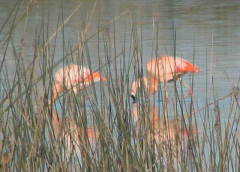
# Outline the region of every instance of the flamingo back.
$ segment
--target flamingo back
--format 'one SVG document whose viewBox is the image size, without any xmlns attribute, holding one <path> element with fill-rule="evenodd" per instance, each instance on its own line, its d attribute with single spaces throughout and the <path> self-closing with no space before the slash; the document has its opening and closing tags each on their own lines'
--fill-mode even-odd
<svg viewBox="0 0 240 172">
<path fill-rule="evenodd" d="M 155 58 L 154 58 L 150 61 L 147 63 L 146 68 L 148 76 L 148 77 L 152 77 L 159 81 L 160 82 L 167 82 L 173 80 L 174 80 L 189 72 L 199 72 L 199 68 L 186 60 L 183 59 L 179 57 L 167 56 L 163 56 Z"/>
<path fill-rule="evenodd" d="M 62 86 L 68 89 L 69 89 L 73 88 L 71 87 L 79 83 L 84 81 L 84 78 L 88 77 L 90 74 L 90 70 L 86 67 L 72 64 L 59 69 L 56 73 L 55 76 L 55 82 L 56 82 L 63 85 Z"/>
</svg>

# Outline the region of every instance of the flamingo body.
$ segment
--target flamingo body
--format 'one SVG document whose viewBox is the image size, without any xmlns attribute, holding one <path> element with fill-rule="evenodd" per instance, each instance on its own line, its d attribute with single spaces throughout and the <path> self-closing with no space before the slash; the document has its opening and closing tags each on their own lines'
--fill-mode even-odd
<svg viewBox="0 0 240 172">
<path fill-rule="evenodd" d="M 132 85 L 131 96 L 135 103 L 136 94 L 140 87 L 144 85 L 149 95 L 153 94 L 154 92 L 158 90 L 158 84 L 173 81 L 181 78 L 184 74 L 189 73 L 197 73 L 201 70 L 196 66 L 192 64 L 186 60 L 179 57 L 168 56 L 164 56 L 156 57 L 149 61 L 146 65 L 146 69 L 147 77 L 143 77 L 133 82 Z M 185 84 L 184 84 L 189 90 L 189 95 L 193 94 L 192 93 L 191 88 Z"/>
<path fill-rule="evenodd" d="M 72 89 L 76 94 L 79 89 L 82 89 L 89 85 L 93 82 L 99 82 L 100 80 L 105 81 L 107 80 L 106 77 L 101 76 L 101 74 L 97 72 L 92 72 L 86 67 L 73 64 L 71 64 L 69 65 L 59 69 L 55 74 L 54 77 L 54 82 L 52 99 L 50 103 L 56 99 L 59 93 L 63 92 L 65 90 L 70 90 Z"/>
<path fill-rule="evenodd" d="M 89 69 L 83 66 L 80 66 L 72 64 L 59 69 L 55 74 L 55 76 L 54 78 L 56 83 L 57 83 L 68 89 L 70 89 L 77 84 L 84 81 L 84 79 L 91 75 L 91 73 Z"/>
<path fill-rule="evenodd" d="M 177 79 L 187 73 L 192 72 L 197 73 L 199 72 L 199 68 L 186 60 L 179 57 L 167 56 L 162 56 L 153 59 L 147 63 L 146 68 L 148 78 L 149 77 L 156 79 L 159 83 L 172 81 Z"/>
</svg>

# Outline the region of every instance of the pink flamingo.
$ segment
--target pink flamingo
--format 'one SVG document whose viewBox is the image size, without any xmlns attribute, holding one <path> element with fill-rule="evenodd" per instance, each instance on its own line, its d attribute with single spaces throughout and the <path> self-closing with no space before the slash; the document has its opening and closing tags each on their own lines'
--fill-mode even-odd
<svg viewBox="0 0 240 172">
<path fill-rule="evenodd" d="M 181 77 L 187 73 L 192 72 L 197 73 L 200 71 L 199 67 L 198 67 L 183 59 L 179 57 L 167 56 L 166 54 L 165 56 L 161 56 L 156 58 L 154 58 L 147 63 L 146 67 L 147 77 L 143 77 L 138 79 L 132 83 L 131 97 L 132 97 L 135 103 L 136 99 L 136 94 L 138 90 L 141 87 L 142 83 L 145 87 L 149 95 L 150 95 L 157 91 L 159 83 L 165 83 L 179 79 L 183 85 L 187 88 L 188 88 L 188 95 L 192 95 L 192 89 L 186 84 L 181 80 Z M 167 97 L 168 99 L 168 94 Z"/>
<path fill-rule="evenodd" d="M 97 72 L 90 72 L 90 70 L 86 67 L 73 64 L 71 64 L 69 65 L 61 68 L 55 73 L 54 80 L 53 91 L 51 101 L 48 103 L 50 104 L 55 101 L 59 93 L 63 92 L 65 90 L 73 90 L 75 94 L 80 89 L 82 89 L 86 87 L 92 83 L 92 82 L 107 81 L 106 77 L 101 76 L 101 74 Z"/>
</svg>

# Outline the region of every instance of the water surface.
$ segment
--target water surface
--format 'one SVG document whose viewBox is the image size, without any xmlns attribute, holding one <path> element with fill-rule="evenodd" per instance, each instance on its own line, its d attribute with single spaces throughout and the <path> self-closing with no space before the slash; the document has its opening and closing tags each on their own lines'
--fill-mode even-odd
<svg viewBox="0 0 240 172">
<path fill-rule="evenodd" d="M 36 34 L 44 32 L 45 38 L 50 37 L 56 30 L 79 5 L 80 6 L 68 22 L 64 25 L 64 29 L 59 32 L 56 40 L 50 41 L 50 57 L 54 57 L 54 62 L 58 62 L 67 52 L 67 47 L 73 47 L 77 46 L 81 35 L 80 31 L 86 27 L 86 23 L 90 20 L 86 36 L 89 37 L 107 23 L 125 12 L 126 13 L 105 29 L 103 33 L 96 35 L 89 40 L 87 44 L 89 51 L 93 70 L 99 69 L 99 56 L 104 65 L 106 62 L 106 53 L 104 49 L 104 34 L 106 39 L 110 37 L 110 42 L 114 40 L 116 52 L 111 51 L 109 54 L 120 53 L 125 45 L 126 62 L 131 59 L 130 51 L 131 37 L 133 32 L 137 33 L 142 56 L 143 67 L 152 58 L 156 56 L 166 54 L 173 55 L 176 50 L 176 55 L 193 62 L 201 68 L 201 72 L 194 76 L 194 101 L 198 102 L 198 108 L 204 107 L 208 97 L 212 102 L 214 97 L 219 98 L 229 94 L 233 85 L 238 85 L 240 73 L 240 22 L 239 18 L 240 14 L 240 2 L 237 0 L 228 1 L 220 0 L 205 1 L 191 0 L 180 1 L 182 0 L 143 0 L 139 1 L 129 0 L 102 0 L 95 3 L 95 1 L 87 1 L 65 0 L 61 1 L 55 0 L 48 1 L 42 0 L 37 0 L 32 5 L 33 9 L 29 11 L 27 18 L 18 23 L 13 32 L 12 41 L 6 52 L 6 46 L 3 41 L 1 42 L 0 61 L 3 65 L 3 71 L 0 76 L 2 85 L 4 85 L 6 76 L 10 78 L 14 78 L 16 71 L 16 61 L 12 46 L 16 47 L 18 52 L 21 48 L 23 62 L 27 65 L 32 62 L 34 55 L 34 47 L 37 41 Z M 6 18 L 10 13 L 17 1 L 12 1 L 2 0 L 0 3 L 0 26 L 4 26 L 0 34 L 0 39 L 4 39 L 5 35 L 9 33 L 11 24 L 15 18 L 13 17 L 4 25 Z M 227 121 L 229 97 L 220 101 L 221 115 Z M 19 5 L 19 12 L 16 17 L 18 20 L 29 2 L 25 1 Z M 68 56 L 65 60 L 73 63 L 77 61 L 76 56 Z M 134 68 L 130 68 L 130 82 L 134 77 Z M 184 77 L 184 82 L 191 83 L 191 79 L 188 75 Z M 34 77 L 38 77 L 40 69 L 35 67 L 36 72 Z M 119 71 L 121 67 L 120 63 L 122 61 L 118 58 L 118 66 Z M 2 86 L 1 90 L 1 98 L 5 96 Z M 159 98 L 154 100 L 152 99 L 152 103 L 159 103 Z M 60 63 L 54 70 L 55 71 L 64 64 Z M 200 111 L 198 120 L 201 121 L 202 115 Z M 189 104 L 191 99 L 187 98 L 185 103 Z M 215 119 L 214 113 L 212 113 L 210 118 Z M 174 36 L 176 32 L 176 43 Z M 86 108 L 90 108 L 89 103 Z"/>
</svg>

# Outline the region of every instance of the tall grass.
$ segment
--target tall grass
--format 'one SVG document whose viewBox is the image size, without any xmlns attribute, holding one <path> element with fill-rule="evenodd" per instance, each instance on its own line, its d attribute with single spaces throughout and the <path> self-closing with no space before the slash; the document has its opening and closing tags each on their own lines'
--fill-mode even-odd
<svg viewBox="0 0 240 172">
<path fill-rule="evenodd" d="M 207 96 L 204 108 L 200 106 L 197 97 L 186 98 L 181 84 L 177 82 L 170 84 L 173 88 L 169 105 L 165 100 L 167 85 L 160 85 L 159 90 L 155 95 L 149 97 L 143 87 L 138 94 L 137 104 L 132 104 L 130 93 L 132 81 L 144 75 L 145 65 L 143 61 L 143 47 L 142 28 L 133 23 L 125 26 L 125 32 L 121 33 L 122 42 L 117 42 L 117 29 L 118 21 L 125 15 L 132 17 L 128 10 L 106 23 L 102 23 L 100 19 L 96 32 L 89 36 L 88 29 L 95 11 L 95 6 L 86 18 L 86 25 L 77 36 L 79 41 L 76 45 L 65 37 L 64 26 L 82 4 L 78 6 L 68 18 L 59 20 L 59 25 L 54 33 L 50 34 L 48 28 L 44 23 L 36 30 L 34 43 L 33 60 L 27 64 L 22 52 L 23 46 L 18 49 L 13 35 L 15 28 L 21 20 L 27 19 L 24 12 L 21 18 L 16 18 L 20 4 L 16 4 L 6 21 L 1 30 L 1 34 L 8 30 L 7 34 L 1 42 L 5 54 L 1 60 L 0 77 L 1 92 L 0 107 L 0 146 L 1 170 L 6 171 L 237 171 L 239 167 L 239 133 L 238 129 L 239 117 L 238 84 L 223 98 L 217 96 L 217 91 L 213 89 L 212 94 Z M 69 89 L 60 95 L 56 101 L 49 106 L 48 102 L 52 94 L 54 72 L 58 68 L 72 63 L 89 67 L 93 71 L 98 71 L 108 78 L 107 82 L 94 83 L 89 87 L 75 94 Z M 159 134 L 165 137 L 174 129 L 174 140 L 167 139 L 156 140 L 156 133 L 153 127 L 152 118 L 157 117 L 161 121 L 160 125 Z M 158 28 L 153 27 L 153 40 L 152 55 L 162 55 L 158 51 L 158 32 L 154 33 Z M 61 58 L 55 56 L 57 37 L 61 33 L 63 43 Z M 13 54 L 15 69 L 13 73 L 7 64 L 7 55 L 9 51 Z M 99 135 L 94 142 L 89 137 L 88 128 L 92 127 Z M 92 56 L 91 40 L 95 40 L 97 44 L 97 57 Z M 194 79 L 199 76 L 191 76 L 191 83 L 193 90 L 199 89 L 194 84 Z M 220 104 L 223 100 L 228 104 L 228 110 L 223 110 Z M 173 43 L 175 48 L 172 54 L 176 55 L 176 35 L 174 31 Z M 56 113 L 62 120 L 60 126 L 54 120 Z M 214 87 L 214 80 L 205 87 Z M 50 42 L 53 48 L 49 48 Z M 98 60 L 93 62 L 93 58 Z M 73 131 L 72 126 L 76 126 Z"/>
</svg>

